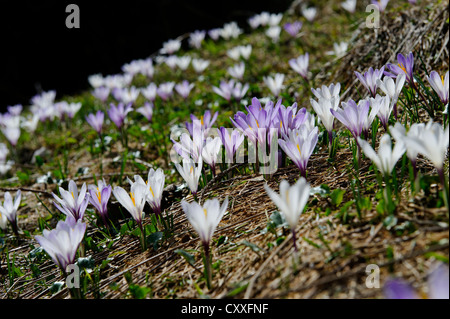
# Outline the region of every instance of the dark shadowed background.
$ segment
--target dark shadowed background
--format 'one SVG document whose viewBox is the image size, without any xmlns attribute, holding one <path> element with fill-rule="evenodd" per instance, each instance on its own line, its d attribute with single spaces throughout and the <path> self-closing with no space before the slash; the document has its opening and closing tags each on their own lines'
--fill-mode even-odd
<svg viewBox="0 0 450 319">
<path fill-rule="evenodd" d="M 247 18 L 264 10 L 276 13 L 285 11 L 291 2 L 290 0 L 229 0 L 225 1 L 205 0 L 162 0 L 140 1 L 133 0 L 114 2 L 102 0 L 88 1 L 35 0 L 33 1 L 16 1 L 9 3 L 1 2 L 0 9 L 1 66 L 0 73 L 0 111 L 4 111 L 7 105 L 20 104 L 28 105 L 31 97 L 42 91 L 57 90 L 57 97 L 67 94 L 74 94 L 88 87 L 87 76 L 94 73 L 113 74 L 120 72 L 121 65 L 134 59 L 145 58 L 159 49 L 164 41 L 194 30 L 208 30 L 236 20 L 242 29 L 248 28 Z M 80 10 L 80 29 L 68 29 L 65 24 L 67 15 L 65 7 L 71 3 L 77 4 Z"/>
</svg>

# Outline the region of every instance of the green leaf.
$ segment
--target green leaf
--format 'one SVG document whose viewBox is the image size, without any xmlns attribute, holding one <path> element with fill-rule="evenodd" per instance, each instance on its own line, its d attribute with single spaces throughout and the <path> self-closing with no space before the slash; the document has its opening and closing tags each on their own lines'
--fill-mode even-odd
<svg viewBox="0 0 450 319">
<path fill-rule="evenodd" d="M 54 282 L 50 288 L 50 292 L 53 294 L 54 294 L 60 291 L 62 288 L 65 282 L 63 281 L 57 281 L 59 282 Z"/>
<path fill-rule="evenodd" d="M 343 199 L 343 198 L 345 191 L 346 190 L 340 189 L 336 189 L 332 191 L 330 195 L 331 201 L 333 205 L 338 206 L 340 205 Z"/>
<path fill-rule="evenodd" d="M 194 266 L 195 262 L 194 256 L 191 254 L 182 249 L 178 249 L 174 251 L 174 252 L 180 255 L 192 266 Z"/>
<path fill-rule="evenodd" d="M 159 247 L 159 242 L 163 237 L 163 232 L 155 232 L 151 234 L 147 237 L 147 245 L 152 245 L 154 250 L 156 251 Z"/>
<path fill-rule="evenodd" d="M 330 193 L 331 191 L 328 185 L 324 184 L 321 184 L 321 185 L 310 189 L 310 195 L 318 194 L 323 197 L 327 197 Z"/>
<path fill-rule="evenodd" d="M 257 245 L 246 240 L 244 240 L 240 243 L 250 248 L 252 251 L 257 252 L 261 251 L 261 248 L 257 246 Z"/>
</svg>

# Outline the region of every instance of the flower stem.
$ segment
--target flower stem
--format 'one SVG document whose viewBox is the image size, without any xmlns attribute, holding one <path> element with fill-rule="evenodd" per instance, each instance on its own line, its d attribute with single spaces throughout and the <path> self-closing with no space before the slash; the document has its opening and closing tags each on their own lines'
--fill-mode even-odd
<svg viewBox="0 0 450 319">
<path fill-rule="evenodd" d="M 203 243 L 204 255 L 203 262 L 204 260 L 205 272 L 205 276 L 208 289 L 211 289 L 212 278 L 211 263 L 210 250 L 209 243 Z"/>
</svg>

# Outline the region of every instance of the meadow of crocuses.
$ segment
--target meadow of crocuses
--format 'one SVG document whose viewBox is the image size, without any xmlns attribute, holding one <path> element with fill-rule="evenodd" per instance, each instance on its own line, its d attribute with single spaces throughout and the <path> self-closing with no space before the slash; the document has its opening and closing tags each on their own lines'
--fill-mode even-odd
<svg viewBox="0 0 450 319">
<path fill-rule="evenodd" d="M 389 24 L 400 13 L 407 15 L 424 6 L 439 13 L 446 6 L 430 0 L 350 1 L 306 2 L 286 13 L 254 13 L 243 26 L 232 21 L 213 30 L 198 30 L 164 43 L 158 53 L 124 64 L 120 75 L 92 74 L 88 79 L 91 89 L 78 95 L 57 100 L 55 91 L 42 92 L 30 98 L 30 105 L 11 105 L 0 118 L 0 296 L 9 298 L 387 298 L 448 298 L 448 238 L 449 194 L 448 161 L 449 134 L 448 115 L 449 91 L 448 50 L 428 68 L 424 57 L 413 50 L 393 52 L 391 59 L 368 59 L 350 66 L 351 76 L 335 74 L 336 82 L 328 79 L 345 56 L 354 54 L 352 34 L 377 32 L 364 26 L 367 17 L 366 6 L 371 4 L 378 10 L 382 24 Z M 372 273 L 365 271 L 368 264 L 377 266 L 379 283 L 371 286 Z M 448 11 L 438 35 L 448 39 Z"/>
</svg>

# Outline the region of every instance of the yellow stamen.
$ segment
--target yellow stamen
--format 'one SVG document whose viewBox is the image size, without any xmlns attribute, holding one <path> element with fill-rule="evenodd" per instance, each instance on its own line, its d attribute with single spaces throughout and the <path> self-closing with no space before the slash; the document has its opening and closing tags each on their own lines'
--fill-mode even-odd
<svg viewBox="0 0 450 319">
<path fill-rule="evenodd" d="M 201 116 L 201 124 L 203 127 L 204 123 L 204 116 Z"/>
<path fill-rule="evenodd" d="M 280 121 L 280 128 L 282 128 L 282 121 Z"/>
<path fill-rule="evenodd" d="M 97 190 L 97 197 L 99 202 L 101 202 L 101 193 L 98 187 Z"/>
<path fill-rule="evenodd" d="M 300 155 L 301 157 L 301 151 L 298 143 L 297 145 L 296 145 Z"/>
<path fill-rule="evenodd" d="M 406 69 L 403 64 L 398 64 L 399 67 L 406 73 L 407 73 Z"/>
<path fill-rule="evenodd" d="M 259 128 L 259 124 L 257 120 L 255 119 L 257 127 Z"/>
<path fill-rule="evenodd" d="M 193 174 L 193 169 L 194 169 L 192 165 L 190 168 L 190 174 Z"/>
<path fill-rule="evenodd" d="M 444 82 L 444 77 L 442 74 L 441 78 L 442 84 L 445 85 Z"/>
<path fill-rule="evenodd" d="M 205 208 L 204 207 L 203 211 L 205 215 L 206 218 L 207 216 L 207 209 Z"/>
<path fill-rule="evenodd" d="M 74 198 L 74 194 L 75 193 L 71 192 L 72 197 Z"/>
<path fill-rule="evenodd" d="M 130 196 L 134 206 L 136 206 L 135 201 L 134 193 L 131 193 L 130 191 Z"/>
<path fill-rule="evenodd" d="M 153 197 L 155 197 L 154 193 L 151 186 L 149 186 L 150 191 Z"/>
</svg>

